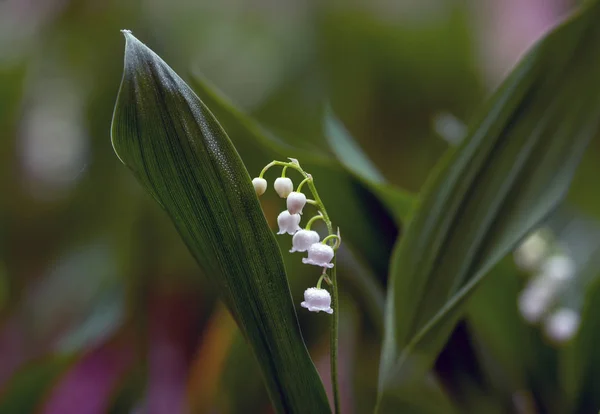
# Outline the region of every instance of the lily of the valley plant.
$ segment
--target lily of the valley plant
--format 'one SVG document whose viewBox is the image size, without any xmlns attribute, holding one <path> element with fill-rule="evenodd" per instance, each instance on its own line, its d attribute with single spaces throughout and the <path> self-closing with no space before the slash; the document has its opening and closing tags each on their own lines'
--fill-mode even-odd
<svg viewBox="0 0 600 414">
<path fill-rule="evenodd" d="M 331 371 L 334 396 L 334 405 L 337 413 L 339 409 L 339 397 L 337 373 L 338 313 L 339 309 L 338 290 L 335 266 L 335 252 L 341 244 L 341 238 L 339 229 L 334 233 L 332 223 L 325 207 L 316 189 L 312 175 L 306 172 L 295 158 L 290 158 L 290 162 L 273 161 L 265 166 L 258 177 L 254 178 L 252 182 L 257 195 L 265 194 L 268 182 L 262 177 L 270 168 L 276 166 L 282 167 L 281 176 L 276 179 L 273 186 L 278 195 L 286 200 L 286 209 L 278 215 L 277 220 L 279 229 L 278 234 L 282 235 L 286 234 L 292 235 L 292 246 L 290 253 L 299 252 L 308 254 L 302 259 L 302 263 L 320 267 L 322 271 L 315 287 L 308 287 L 304 293 L 304 300 L 300 305 L 312 312 L 324 312 L 330 314 L 337 313 L 333 317 L 331 327 Z M 285 175 L 288 169 L 296 170 L 302 176 L 302 180 L 294 190 L 293 181 Z M 322 240 L 318 232 L 312 229 L 312 225 L 319 220 L 324 222 L 328 233 Z M 302 218 L 312 213 L 303 214 L 307 204 L 314 208 L 312 217 L 306 221 L 304 228 L 301 227 Z M 313 198 L 309 198 L 302 192 L 305 185 L 308 187 Z M 322 288 L 323 280 L 329 285 L 333 295 L 333 306 L 332 297 L 328 290 Z"/>
<path fill-rule="evenodd" d="M 335 297 L 337 294 L 337 283 L 334 271 L 330 278 L 326 271 L 334 267 L 335 250 L 339 248 L 341 241 L 340 232 L 334 233 L 331 221 L 314 185 L 313 177 L 304 171 L 296 159 L 290 158 L 291 162 L 274 161 L 268 164 L 252 182 L 256 192 L 259 196 L 265 193 L 267 186 L 267 182 L 263 177 L 267 170 L 274 166 L 283 166 L 281 176 L 276 179 L 273 186 L 279 196 L 286 199 L 287 209 L 281 212 L 277 219 L 279 228 L 278 235 L 286 234 L 293 235 L 291 252 L 307 252 L 307 257 L 301 259 L 303 263 L 317 266 L 323 269 L 315 287 L 307 288 L 304 293 L 304 300 L 300 305 L 312 312 L 325 312 L 331 314 L 335 311 L 331 307 L 331 294 L 325 289 L 321 288 L 323 279 L 333 288 Z M 316 220 L 322 220 L 326 225 L 329 234 L 320 241 L 320 235 L 310 227 Z M 305 204 L 315 206 L 316 214 L 308 220 L 303 229 L 300 225 Z M 293 192 L 293 181 L 285 175 L 288 168 L 292 168 L 302 174 L 303 179 Z M 306 183 L 315 199 L 308 199 L 301 189 Z M 337 300 L 333 301 L 337 308 Z"/>
</svg>

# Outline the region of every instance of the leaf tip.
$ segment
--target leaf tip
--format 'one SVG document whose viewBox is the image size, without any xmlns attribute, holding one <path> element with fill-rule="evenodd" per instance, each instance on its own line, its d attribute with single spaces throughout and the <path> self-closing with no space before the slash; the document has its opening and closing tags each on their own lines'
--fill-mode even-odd
<svg viewBox="0 0 600 414">
<path fill-rule="evenodd" d="M 119 31 L 124 35 L 126 41 L 126 45 L 130 45 L 130 41 L 134 41 L 134 40 L 139 42 L 139 41 L 133 34 L 131 30 L 127 29 L 123 29 Z"/>
</svg>

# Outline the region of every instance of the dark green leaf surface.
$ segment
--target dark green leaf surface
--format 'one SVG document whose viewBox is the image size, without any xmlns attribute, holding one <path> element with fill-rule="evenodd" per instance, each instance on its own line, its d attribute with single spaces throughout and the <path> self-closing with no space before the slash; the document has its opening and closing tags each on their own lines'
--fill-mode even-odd
<svg viewBox="0 0 600 414">
<path fill-rule="evenodd" d="M 421 377 L 431 366 L 462 314 L 465 301 L 493 266 L 550 213 L 565 196 L 575 170 L 588 143 L 597 130 L 600 111 L 600 3 L 595 2 L 583 12 L 553 32 L 530 52 L 494 96 L 480 118 L 473 123 L 468 137 L 460 148 L 444 159 L 430 180 L 423 194 L 420 207 L 396 249 L 393 257 L 386 315 L 386 332 L 380 369 L 380 402 L 382 406 L 397 393 L 409 387 L 407 383 Z"/>
<path fill-rule="evenodd" d="M 273 404 L 278 412 L 294 413 L 321 413 L 330 411 L 323 387 L 302 339 L 288 285 L 281 255 L 273 235 L 266 222 L 246 169 L 225 132 L 211 113 L 188 86 L 165 62 L 127 31 L 124 74 L 115 109 L 112 128 L 113 146 L 121 161 L 131 169 L 138 180 L 170 216 L 185 243 L 205 274 L 214 282 L 251 346 L 261 366 Z"/>
<path fill-rule="evenodd" d="M 559 377 L 566 400 L 569 411 L 578 413 L 593 412 L 598 409 L 600 402 L 600 388 L 597 379 L 600 374 L 600 355 L 598 351 L 600 344 L 600 315 L 598 311 L 600 304 L 600 281 L 596 280 L 589 289 L 582 315 L 582 321 L 577 335 L 559 354 Z"/>
<path fill-rule="evenodd" d="M 475 349 L 485 377 L 496 397 L 506 402 L 507 406 L 513 406 L 513 398 L 516 392 L 530 391 L 539 394 L 547 390 L 541 388 L 539 378 L 543 376 L 547 384 L 552 372 L 547 359 L 548 348 L 542 345 L 538 327 L 528 325 L 520 313 L 517 305 L 518 295 L 524 284 L 524 276 L 518 273 L 510 256 L 500 262 L 488 275 L 468 301 L 466 316 L 470 334 L 475 344 Z"/>
</svg>

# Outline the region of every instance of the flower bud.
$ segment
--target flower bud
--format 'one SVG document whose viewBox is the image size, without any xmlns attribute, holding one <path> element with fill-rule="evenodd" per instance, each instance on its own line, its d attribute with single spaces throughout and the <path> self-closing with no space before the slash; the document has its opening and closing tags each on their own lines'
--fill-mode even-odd
<svg viewBox="0 0 600 414">
<path fill-rule="evenodd" d="M 293 185 L 292 180 L 286 177 L 280 177 L 275 180 L 274 184 L 274 188 L 278 195 L 282 198 L 287 198 L 289 194 L 293 191 Z"/>
<path fill-rule="evenodd" d="M 288 196 L 286 202 L 288 211 L 292 214 L 302 214 L 302 210 L 305 205 L 307 200 L 305 195 L 303 193 L 295 192 L 291 192 Z"/>
<path fill-rule="evenodd" d="M 322 267 L 331 268 L 335 265 L 329 262 L 331 261 L 334 255 L 334 251 L 332 247 L 322 243 L 315 243 L 310 246 L 308 250 L 308 257 L 302 259 L 302 263 L 314 265 Z"/>
<path fill-rule="evenodd" d="M 287 233 L 291 235 L 295 234 L 300 229 L 299 224 L 301 218 L 299 214 L 291 214 L 286 210 L 279 214 L 277 220 L 279 228 L 278 234 L 282 234 Z"/>
<path fill-rule="evenodd" d="M 254 187 L 256 194 L 259 196 L 265 193 L 267 186 L 267 182 L 265 179 L 257 177 L 252 180 L 252 183 Z"/>
<path fill-rule="evenodd" d="M 331 298 L 330 294 L 327 290 L 318 288 L 308 288 L 304 293 L 304 300 L 300 305 L 312 312 L 317 312 L 323 311 L 329 314 L 333 314 L 333 310 L 331 307 Z"/>
<path fill-rule="evenodd" d="M 302 229 L 295 233 L 292 240 L 293 246 L 289 253 L 298 252 L 304 252 L 308 250 L 312 244 L 318 243 L 320 239 L 319 235 L 316 231 Z"/>
</svg>

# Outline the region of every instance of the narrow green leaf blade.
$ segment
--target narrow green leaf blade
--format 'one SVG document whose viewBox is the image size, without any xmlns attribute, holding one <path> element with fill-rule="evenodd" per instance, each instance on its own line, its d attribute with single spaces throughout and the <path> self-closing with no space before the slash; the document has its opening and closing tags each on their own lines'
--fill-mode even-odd
<svg viewBox="0 0 600 414">
<path fill-rule="evenodd" d="M 600 2 L 594 2 L 583 12 L 554 31 L 528 54 L 491 100 L 482 117 L 473 124 L 468 139 L 442 162 L 426 187 L 420 207 L 395 251 L 392 263 L 386 318 L 386 332 L 380 369 L 380 404 L 428 370 L 463 313 L 465 301 L 493 266 L 558 205 L 565 195 L 575 170 L 589 141 L 597 132 L 600 115 L 600 28 Z"/>
<path fill-rule="evenodd" d="M 340 120 L 335 116 L 331 110 L 328 110 L 325 118 L 324 132 L 330 146 L 344 167 L 360 180 L 371 190 L 375 193 L 388 209 L 394 216 L 397 222 L 403 223 L 407 221 L 414 208 L 415 201 L 413 196 L 407 192 L 388 183 L 382 174 L 362 150 L 356 141 L 350 134 Z"/>
<path fill-rule="evenodd" d="M 139 181 L 168 214 L 206 276 L 215 284 L 251 346 L 259 362 L 276 411 L 289 413 L 326 412 L 330 410 L 322 384 L 304 344 L 299 328 L 280 252 L 273 234 L 267 224 L 245 167 L 225 132 L 211 113 L 182 79 L 158 56 L 129 33 L 125 31 L 126 45 L 124 74 L 115 109 L 112 128 L 112 140 L 115 151 L 123 163 L 129 167 Z"/>
<path fill-rule="evenodd" d="M 334 114 L 332 110 L 328 108 L 325 118 L 325 135 L 330 146 L 340 161 L 352 172 L 368 181 L 375 183 L 385 183 L 385 178 L 375 165 L 362 150 L 359 145 L 350 134 L 340 120 Z"/>
</svg>

